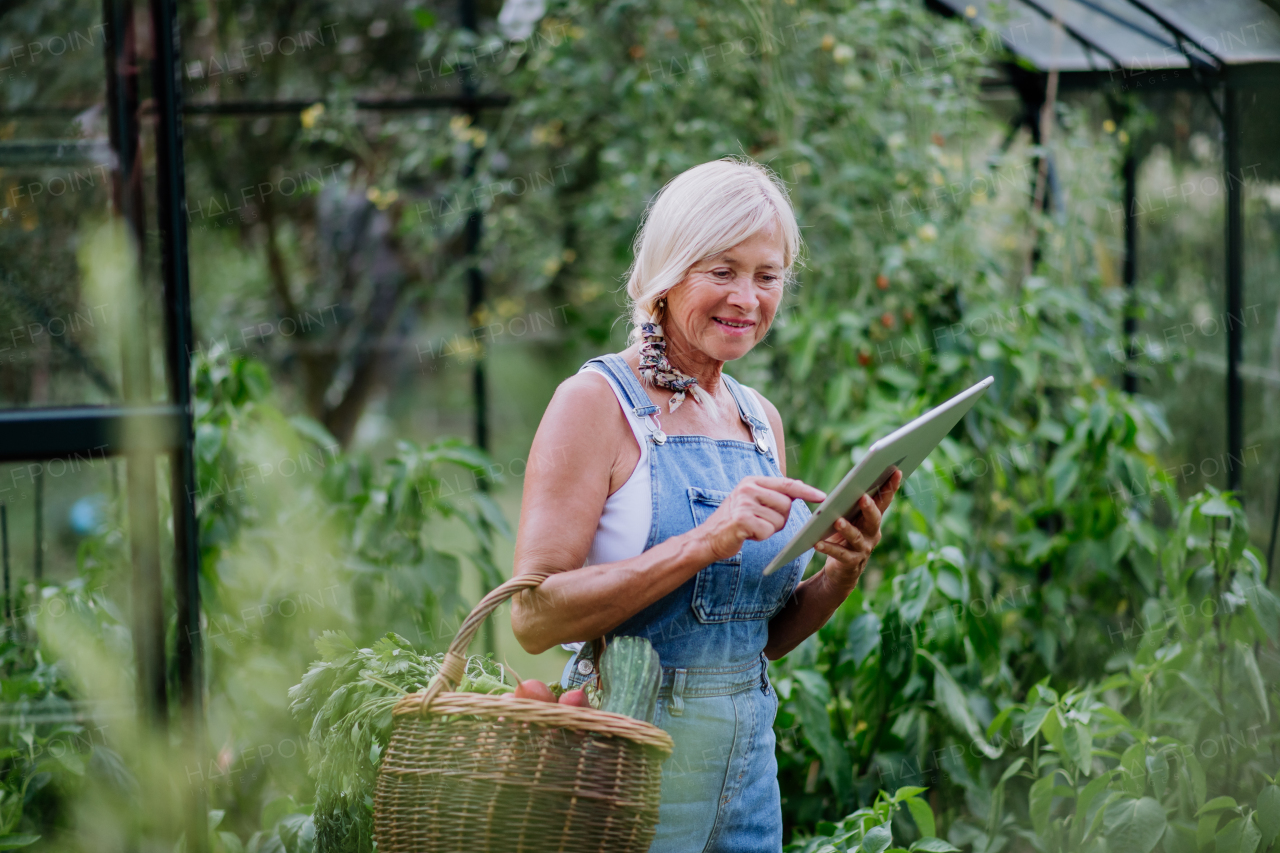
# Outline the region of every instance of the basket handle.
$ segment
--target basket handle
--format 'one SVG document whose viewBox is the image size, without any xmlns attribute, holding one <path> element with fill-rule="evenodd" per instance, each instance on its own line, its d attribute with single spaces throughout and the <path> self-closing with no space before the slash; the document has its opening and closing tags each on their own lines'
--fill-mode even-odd
<svg viewBox="0 0 1280 853">
<path fill-rule="evenodd" d="M 437 695 L 447 687 L 451 689 L 459 684 L 465 673 L 467 648 L 485 619 L 503 603 L 522 590 L 538 588 L 551 574 L 547 572 L 530 572 L 512 578 L 488 593 L 475 607 L 463 622 L 445 654 L 439 670 L 429 683 L 425 691 L 420 694 L 419 712 L 425 711 Z"/>
</svg>

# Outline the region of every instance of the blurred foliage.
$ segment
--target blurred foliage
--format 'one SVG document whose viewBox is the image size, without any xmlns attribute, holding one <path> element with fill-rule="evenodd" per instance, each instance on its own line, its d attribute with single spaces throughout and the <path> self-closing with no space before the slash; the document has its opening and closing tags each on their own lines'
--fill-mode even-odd
<svg viewBox="0 0 1280 853">
<path fill-rule="evenodd" d="M 367 853 L 373 849 L 373 808 L 377 766 L 391 739 L 393 707 L 402 696 L 425 689 L 439 670 L 445 655 L 423 656 L 404 638 L 391 633 L 368 648 L 360 649 L 344 633 L 328 631 L 315 642 L 322 657 L 309 668 L 299 684 L 289 690 L 292 713 L 308 730 L 308 762 L 316 782 L 315 828 L 317 853 Z M 510 693 L 515 687 L 505 683 L 504 671 L 488 657 L 474 656 L 467 659 L 464 676 L 454 692 Z"/>
<path fill-rule="evenodd" d="M 503 577 L 493 546 L 509 529 L 484 487 L 500 468 L 456 439 L 352 452 L 365 407 L 412 372 L 480 355 L 518 319 L 553 318 L 539 344 L 573 359 L 615 342 L 635 226 L 653 194 L 682 169 L 732 153 L 767 162 L 789 186 L 807 244 L 799 277 L 766 341 L 731 371 L 775 401 L 787 424 L 789 474 L 828 488 L 878 435 L 988 374 L 996 385 L 905 487 L 866 579 L 827 625 L 774 668 L 783 813 L 795 850 L 1147 853 L 1264 853 L 1275 839 L 1280 611 L 1236 500 L 1210 490 L 1193 496 L 1159 464 L 1172 430 L 1151 400 L 1117 394 L 1123 293 L 1115 277 L 1118 134 L 1096 135 L 1088 106 L 1059 104 L 1052 153 L 1005 134 L 979 90 L 997 41 L 907 0 L 708 4 L 554 1 L 526 38 L 504 38 L 485 5 L 479 34 L 457 28 L 451 4 L 205 3 L 183 16 L 185 92 L 190 100 L 318 99 L 296 116 L 193 116 L 187 124 L 188 196 L 197 303 L 196 450 L 211 760 L 158 773 L 120 759 L 140 748 L 121 723 L 102 730 L 64 710 L 85 699 L 129 699 L 128 549 L 118 522 L 81 544 L 80 579 L 39 591 L 0 648 L 5 701 L 22 707 L 0 742 L 0 847 L 106 849 L 89 831 L 127 813 L 145 835 L 156 784 L 206 783 L 218 850 L 302 853 L 324 844 L 324 817 L 367 843 L 367 803 L 307 774 L 343 702 L 320 714 L 326 666 L 340 662 L 348 685 L 390 631 L 423 660 L 442 648 L 465 605 L 458 584 L 465 563 L 491 586 Z M 356 109 L 355 98 L 457 94 L 467 73 L 480 91 L 511 95 L 505 110 L 374 112 Z M 17 107 L 44 93 L 93 100 L 101 64 L 54 66 L 6 93 Z M 24 279 L 75 279 L 70 250 L 32 268 L 13 229 L 0 234 Z M 301 717 L 314 736 L 302 738 L 286 698 L 329 629 L 352 639 L 325 643 Z M 1046 214 L 1027 210 L 1039 158 L 1051 153 L 1058 179 Z M 23 28 L 64 30 L 61 3 L 23 3 Z M 468 271 L 478 264 L 489 298 L 468 316 Z M 351 778 L 368 780 L 378 733 L 360 729 L 369 754 Z M 467 251 L 472 212 L 485 214 L 478 252 Z M 92 112 L 77 117 L 78 134 L 103 130 Z M 1137 137 L 1147 119 L 1135 112 L 1120 129 Z M 41 133 L 75 135 L 42 118 Z"/>
<path fill-rule="evenodd" d="M 479 483 L 495 474 L 486 455 L 453 439 L 421 447 L 402 441 L 392 457 L 380 460 L 342 452 L 336 440 L 312 420 L 283 414 L 262 364 L 215 349 L 196 358 L 196 454 L 211 755 L 193 764 L 152 767 L 153 780 L 175 789 L 182 781 L 206 783 L 215 805 L 209 829 L 221 851 L 309 851 L 316 842 L 306 740 L 292 716 L 286 692 L 314 658 L 314 638 L 337 629 L 364 644 L 399 630 L 428 654 L 442 650 L 467 608 L 458 588 L 464 559 L 486 580 L 499 577 L 492 554 L 496 537 L 511 536 L 507 522 Z M 132 698 L 132 642 L 121 600 L 127 601 L 129 551 L 115 509 L 106 514 L 115 520 L 81 544 L 81 575 L 69 583 L 40 590 L 41 605 L 21 604 L 19 625 L 4 634 L 5 705 L 18 722 L 4 725 L 2 845 L 26 839 L 41 849 L 69 849 L 81 827 L 67 823 L 86 794 L 77 777 L 96 772 L 101 796 L 128 802 L 140 795 L 116 749 L 137 760 L 139 747 L 114 719 L 97 730 L 88 723 L 110 709 L 110 697 Z M 442 527 L 450 523 L 463 529 L 442 538 Z"/>
</svg>

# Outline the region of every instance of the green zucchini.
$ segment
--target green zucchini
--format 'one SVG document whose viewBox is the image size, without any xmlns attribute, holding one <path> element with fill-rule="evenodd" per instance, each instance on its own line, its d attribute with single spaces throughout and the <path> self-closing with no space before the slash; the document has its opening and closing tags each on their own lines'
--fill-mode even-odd
<svg viewBox="0 0 1280 853">
<path fill-rule="evenodd" d="M 600 666 L 603 695 L 602 710 L 625 715 L 646 722 L 652 722 L 662 678 L 661 662 L 658 654 L 647 639 L 631 636 L 616 637 L 606 648 Z"/>
</svg>

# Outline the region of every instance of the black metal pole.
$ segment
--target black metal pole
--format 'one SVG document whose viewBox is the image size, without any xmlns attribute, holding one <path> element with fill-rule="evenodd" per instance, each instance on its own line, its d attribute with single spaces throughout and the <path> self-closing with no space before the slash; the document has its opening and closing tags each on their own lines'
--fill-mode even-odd
<svg viewBox="0 0 1280 853">
<path fill-rule="evenodd" d="M 489 430 L 487 400 L 486 348 L 482 335 L 476 335 L 477 317 L 485 301 L 484 280 L 478 257 L 483 225 L 482 213 L 477 206 L 468 216 L 464 233 L 466 254 L 468 259 L 467 276 L 467 312 L 474 342 L 477 346 L 472 376 L 475 440 L 476 446 L 485 451 L 489 450 Z M 473 124 L 479 120 L 477 89 L 470 61 L 461 63 L 461 84 L 463 101 L 467 104 L 467 114 Z M 460 0 L 460 26 L 474 33 L 477 29 L 477 13 L 474 0 Z M 482 637 L 484 652 L 496 655 L 496 639 L 491 620 L 486 620 Z M 463 176 L 468 180 L 474 177 L 481 150 L 476 147 L 469 153 Z M 489 478 L 482 474 L 477 481 L 479 489 L 487 492 L 490 485 Z M 490 591 L 489 585 L 481 580 L 483 595 Z"/>
<path fill-rule="evenodd" d="M 128 224 L 138 265 L 138 276 L 126 286 L 118 312 L 123 322 L 138 324 L 135 328 L 120 328 L 123 399 L 127 405 L 145 405 L 151 403 L 150 366 L 146 316 L 147 300 L 140 296 L 146 232 L 139 141 L 137 57 L 132 0 L 104 0 L 109 134 L 118 159 L 113 185 L 114 209 Z M 130 548 L 132 560 L 131 598 L 139 713 L 143 726 L 161 730 L 168 726 L 168 702 L 165 675 L 165 634 L 159 541 L 155 456 L 145 451 L 127 454 L 126 474 Z"/>
<path fill-rule="evenodd" d="M 1269 588 L 1273 572 L 1274 562 L 1274 556 L 1277 539 L 1277 533 L 1280 528 L 1280 487 L 1278 487 L 1273 513 L 1273 517 L 1267 554 L 1267 563 L 1266 584 Z"/>
<path fill-rule="evenodd" d="M 11 584 L 9 546 L 7 515 L 7 504 L 0 502 L 0 551 L 2 551 L 3 569 L 4 615 L 7 624 L 11 618 L 12 613 L 11 598 Z"/>
<path fill-rule="evenodd" d="M 187 758 L 199 764 L 204 752 L 204 711 L 202 642 L 200 620 L 198 528 L 195 510 L 194 438 L 191 393 L 191 310 L 186 213 L 180 63 L 180 37 L 175 0 L 149 0 L 154 41 L 152 80 L 156 117 L 157 196 L 165 311 L 167 376 L 171 401 L 183 410 L 183 440 L 171 456 L 170 485 L 174 524 L 177 673 Z M 186 850 L 201 853 L 209 849 L 206 794 L 202 784 L 187 784 Z"/>
<path fill-rule="evenodd" d="M 484 282 L 477 256 L 482 235 L 482 216 L 479 209 L 473 209 L 469 216 L 464 231 L 465 249 L 468 259 L 468 297 L 467 306 L 469 321 L 475 327 L 477 313 L 484 304 Z M 489 440 L 485 347 L 480 344 L 473 370 L 473 394 L 475 414 L 475 443 L 482 450 L 488 450 Z M 475 108 L 477 89 L 470 62 L 461 63 L 461 84 L 464 102 L 469 104 L 467 114 L 473 123 L 478 120 L 479 111 Z M 460 21 L 463 28 L 475 32 L 477 28 L 477 16 L 474 0 L 460 0 Z M 464 177 L 469 180 L 474 176 L 480 151 L 477 147 L 470 153 L 465 166 Z M 487 478 L 482 478 L 481 486 L 487 485 Z"/>
<path fill-rule="evenodd" d="M 43 467 L 34 475 L 34 545 L 33 576 L 37 597 L 43 584 L 43 561 L 44 539 L 43 509 L 44 499 L 44 478 Z"/>
<path fill-rule="evenodd" d="M 1237 497 L 1242 500 L 1244 429 L 1244 402 L 1242 378 L 1240 372 L 1243 350 L 1243 177 L 1240 154 L 1241 122 L 1238 91 L 1229 84 L 1224 84 L 1224 143 L 1227 192 L 1226 232 L 1227 412 L 1228 453 L 1227 488 L 1237 493 Z"/>
<path fill-rule="evenodd" d="M 117 166 L 113 179 L 113 199 L 116 212 L 128 222 L 140 251 L 145 237 L 145 217 L 142 175 L 138 165 L 140 143 L 139 124 L 138 68 L 132 0 L 103 0 L 103 15 L 105 35 L 107 107 L 110 144 L 116 155 Z"/>
<path fill-rule="evenodd" d="M 1123 380 L 1123 390 L 1130 395 L 1138 391 L 1138 376 L 1131 366 L 1137 355 L 1136 337 L 1137 333 L 1136 300 L 1135 292 L 1137 259 L 1137 221 L 1133 211 L 1136 194 L 1136 180 L 1137 166 L 1132 141 L 1127 144 L 1123 167 L 1124 243 L 1123 278 L 1126 295 L 1123 331 L 1126 343 L 1126 362 Z"/>
</svg>

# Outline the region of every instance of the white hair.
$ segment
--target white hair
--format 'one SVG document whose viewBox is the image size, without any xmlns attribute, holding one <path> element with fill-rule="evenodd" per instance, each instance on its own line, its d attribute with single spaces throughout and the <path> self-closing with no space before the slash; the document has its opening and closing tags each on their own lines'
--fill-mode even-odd
<svg viewBox="0 0 1280 853">
<path fill-rule="evenodd" d="M 640 323 L 661 321 L 656 302 L 684 279 L 691 266 L 740 243 L 764 229 L 776 227 L 783 240 L 784 261 L 783 282 L 788 285 L 801 245 L 799 228 L 784 185 L 769 169 L 747 158 L 726 157 L 690 168 L 667 183 L 648 207 L 633 247 L 635 259 L 628 274 L 626 291 L 630 301 L 631 341 L 638 339 Z"/>
</svg>

